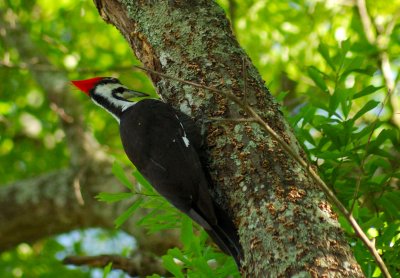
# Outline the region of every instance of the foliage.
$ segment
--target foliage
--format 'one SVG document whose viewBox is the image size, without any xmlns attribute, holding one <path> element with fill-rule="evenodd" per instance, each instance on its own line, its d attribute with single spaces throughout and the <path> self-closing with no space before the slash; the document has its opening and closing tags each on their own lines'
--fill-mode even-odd
<svg viewBox="0 0 400 278">
<path fill-rule="evenodd" d="M 165 199 L 160 197 L 135 168 L 133 175 L 139 183 L 137 186 L 130 184 L 121 167 L 118 163 L 114 163 L 113 171 L 120 181 L 129 188 L 132 192 L 123 195 L 119 194 L 101 193 L 98 197 L 101 201 L 112 202 L 118 201 L 129 198 L 134 199 L 133 204 L 115 221 L 115 225 L 119 227 L 130 217 L 139 206 L 143 208 L 149 209 L 149 213 L 135 224 L 145 226 L 150 233 L 162 230 L 176 228 L 181 229 L 181 239 L 183 246 L 182 250 L 176 248 L 169 250 L 167 254 L 162 257 L 165 268 L 177 277 L 226 277 L 228 274 L 240 277 L 233 259 L 216 251 L 212 248 L 207 246 L 206 242 L 208 238 L 207 233 L 200 229 L 198 225 L 193 223 L 190 218 L 182 214 L 176 209 L 171 206 Z M 208 264 L 210 260 L 214 262 L 214 265 L 219 265 L 215 269 Z"/>
<path fill-rule="evenodd" d="M 400 4 L 397 0 L 388 5 L 383 1 L 367 1 L 368 10 L 373 20 L 375 36 L 381 38 L 373 42 L 369 41 L 354 1 L 295 0 L 291 1 L 236 1 L 220 0 L 221 7 L 230 12 L 233 27 L 239 40 L 266 81 L 272 92 L 282 98 L 282 108 L 293 127 L 300 142 L 306 150 L 310 160 L 319 167 L 319 172 L 344 204 L 349 208 L 368 235 L 375 240 L 377 247 L 393 274 L 400 273 L 400 250 L 399 131 L 400 114 L 396 107 L 400 102 L 397 90 L 390 96 L 388 89 L 390 78 L 396 83 L 399 70 L 400 32 L 397 15 Z M 30 38 L 41 50 L 57 71 L 65 73 L 69 79 L 80 79 L 96 75 L 120 77 L 126 84 L 141 91 L 153 91 L 146 75 L 136 72 L 132 74 L 131 64 L 137 63 L 122 36 L 111 26 L 104 23 L 95 9 L 92 1 L 80 0 L 47 1 L 6 1 L 0 2 L 0 16 L 13 19 L 25 29 Z M 0 90 L 0 173 L 2 184 L 30 177 L 67 166 L 69 159 L 64 133 L 45 91 L 34 81 L 33 74 L 22 65 L 36 61 L 25 61 L 15 47 L 9 44 L 7 38 L 16 34 L 4 34 L 0 26 L 0 48 L 0 75 L 2 82 Z M 114 164 L 113 172 L 131 193 L 116 195 L 105 193 L 98 196 L 101 201 L 113 202 L 133 197 L 132 207 L 115 221 L 117 227 L 141 206 L 153 211 L 139 223 L 153 231 L 173 227 L 181 229 L 183 249 L 173 249 L 163 256 L 164 266 L 177 277 L 190 276 L 226 277 L 226 273 L 233 273 L 234 262 L 206 244 L 207 235 L 160 198 L 147 196 L 156 194 L 137 173 L 132 174 L 143 184 L 140 188 L 133 187 L 118 164 Z M 36 277 L 89 276 L 87 269 L 67 269 L 58 262 L 57 253 L 66 249 L 56 237 L 33 245 L 21 244 L 14 250 L 2 253 L 0 257 L 0 277 L 6 277 Z M 114 119 L 82 100 L 86 118 L 90 118 L 90 127 L 99 143 L 108 147 L 107 152 L 123 164 L 128 164 L 124 157 Z M 340 220 L 355 254 L 367 277 L 376 277 L 380 275 L 369 253 L 356 237 L 342 216 Z M 382 67 L 382 58 L 387 57 L 391 74 L 386 77 Z M 214 269 L 206 263 L 215 260 L 220 267 Z M 36 70 L 42 70 L 38 64 Z"/>
<path fill-rule="evenodd" d="M 340 48 L 333 49 L 321 43 L 318 49 L 327 64 L 324 72 L 311 66 L 307 73 L 316 86 L 310 89 L 320 95 L 301 108 L 295 117 L 290 118 L 302 143 L 308 151 L 311 160 L 318 164 L 321 176 L 332 188 L 336 194 L 344 204 L 353 209 L 354 216 L 371 238 L 375 239 L 376 247 L 383 253 L 383 257 L 398 257 L 399 251 L 394 247 L 399 244 L 399 212 L 400 207 L 397 201 L 400 196 L 397 180 L 400 176 L 397 147 L 399 143 L 399 132 L 386 122 L 380 119 L 384 106 L 385 100 L 375 101 L 376 92 L 383 91 L 381 86 L 369 85 L 365 87 L 355 85 L 373 76 L 375 71 L 368 68 L 368 62 L 362 59 L 364 55 L 354 43 L 347 40 L 342 42 Z M 366 273 L 370 276 L 374 271 L 374 261 L 367 252 L 359 252 L 364 248 L 362 244 L 356 237 L 342 215 L 340 221 L 348 234 L 349 240 L 355 247 L 357 258 Z M 395 274 L 398 270 L 400 265 L 398 261 L 392 261 L 387 263 Z M 347 83 L 350 75 L 355 79 L 354 83 Z"/>
<path fill-rule="evenodd" d="M 21 277 L 28 274 L 32 277 L 54 277 L 54 273 L 60 273 L 59 277 L 74 277 L 78 278 L 83 277 L 88 277 L 88 275 L 77 269 L 66 269 L 65 267 L 56 256 L 58 251 L 59 252 L 63 250 L 63 246 L 54 240 L 48 240 L 45 244 L 41 244 L 34 246 L 30 246 L 26 244 L 20 244 L 14 251 L 5 253 L 2 254 L 0 260 L 0 277 Z"/>
</svg>

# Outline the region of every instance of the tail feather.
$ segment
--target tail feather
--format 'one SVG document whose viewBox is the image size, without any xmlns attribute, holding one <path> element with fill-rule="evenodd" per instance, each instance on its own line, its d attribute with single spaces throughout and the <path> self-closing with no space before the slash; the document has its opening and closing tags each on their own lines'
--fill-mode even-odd
<svg viewBox="0 0 400 278">
<path fill-rule="evenodd" d="M 240 263 L 243 258 L 243 252 L 242 247 L 239 241 L 239 238 L 237 230 L 230 218 L 227 214 L 219 205 L 214 202 L 214 206 L 217 219 L 217 225 L 211 225 L 211 230 L 205 229 L 209 235 L 224 253 L 230 255 L 234 258 L 237 265 L 240 268 L 241 263 Z"/>
</svg>

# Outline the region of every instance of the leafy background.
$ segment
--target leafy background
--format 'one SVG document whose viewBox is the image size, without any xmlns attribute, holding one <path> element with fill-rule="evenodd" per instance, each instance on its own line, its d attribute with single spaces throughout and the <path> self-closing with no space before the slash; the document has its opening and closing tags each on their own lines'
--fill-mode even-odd
<svg viewBox="0 0 400 278">
<path fill-rule="evenodd" d="M 398 76 L 400 64 L 400 1 L 365 1 L 373 25 L 367 29 L 355 0 L 239 1 L 220 0 L 220 4 L 227 12 L 238 40 L 256 65 L 271 91 L 282 104 L 282 109 L 308 153 L 310 160 L 319 167 L 319 173 L 346 206 L 353 211 L 354 216 L 375 243 L 393 275 L 400 278 L 400 227 L 399 154 L 400 99 L 398 91 Z M 24 55 L 6 41 L 20 33 L 4 33 L 4 20 L 17 22 L 50 62 L 53 70 L 61 72 L 73 80 L 97 75 L 118 77 L 126 84 L 140 91 L 153 92 L 151 84 L 143 73 L 132 71 L 131 64 L 138 64 L 127 44 L 115 28 L 103 22 L 91 1 L 65 0 L 60 1 L 38 0 L 34 1 L 2 0 L 0 4 L 0 121 L 0 186 L 68 166 L 70 157 L 65 141 L 65 134 L 45 90 L 36 82 L 26 64 L 36 62 L 23 60 Z M 90 229 L 57 236 L 32 245 L 22 243 L 13 250 L 0 254 L 0 277 L 101 277 L 104 270 L 66 267 L 59 262 L 66 254 L 94 254 L 99 250 L 128 255 L 135 240 L 120 232 Z M 213 275 L 223 277 L 235 269 L 232 261 L 205 244 L 206 235 L 200 231 L 200 237 L 194 237 L 192 223 L 160 200 L 152 201 L 143 196 L 140 205 L 152 208 L 163 206 L 163 212 L 152 221 L 148 218 L 142 223 L 155 231 L 172 225 L 155 220 L 174 218 L 182 219 L 177 226 L 182 232 L 183 250 L 173 249 L 163 258 L 165 266 L 177 277 L 182 277 L 184 267 L 192 277 Z M 79 94 L 79 102 L 90 129 L 109 155 L 117 160 L 116 168 L 129 164 L 123 154 L 118 135 L 118 127 L 113 118 L 99 110 Z M 356 237 L 343 217 L 339 218 L 357 258 L 367 277 L 379 277 L 380 273 L 366 249 Z M 227 264 L 218 270 L 207 267 L 206 260 L 211 258 Z M 98 198 L 110 202 L 114 196 L 106 193 Z M 107 275 L 115 277 L 124 276 L 119 272 L 112 271 Z M 173 257 L 182 259 L 184 266 L 175 264 Z M 116 170 L 115 175 L 123 181 L 126 177 Z M 77 94 L 71 87 L 71 94 Z"/>
</svg>

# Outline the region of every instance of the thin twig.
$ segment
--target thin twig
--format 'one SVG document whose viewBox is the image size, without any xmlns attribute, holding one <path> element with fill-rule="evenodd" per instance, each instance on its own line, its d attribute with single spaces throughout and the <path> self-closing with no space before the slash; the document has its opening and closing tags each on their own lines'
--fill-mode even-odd
<svg viewBox="0 0 400 278">
<path fill-rule="evenodd" d="M 357 6 L 362 24 L 364 27 L 364 32 L 367 39 L 370 44 L 374 44 L 376 40 L 376 35 L 373 28 L 375 27 L 373 24 L 371 19 L 368 13 L 366 5 L 365 0 L 357 0 Z"/>
<path fill-rule="evenodd" d="M 150 197 L 155 198 L 153 197 L 161 198 L 161 196 L 159 195 L 151 194 L 147 194 L 135 191 L 132 191 L 133 194 L 136 195 L 147 197 Z"/>
<path fill-rule="evenodd" d="M 273 137 L 286 152 L 306 170 L 321 189 L 326 194 L 328 198 L 339 210 L 346 218 L 354 230 L 357 235 L 364 243 L 370 252 L 385 277 L 390 278 L 391 276 L 386 266 L 375 247 L 373 242 L 370 241 L 350 212 L 346 208 L 325 183 L 303 158 L 274 131 L 260 116 L 253 108 L 245 104 L 236 96 L 230 92 L 219 90 L 213 87 L 202 85 L 189 81 L 174 77 L 140 66 L 132 66 L 134 67 L 160 76 L 199 88 L 211 91 L 225 96 L 234 102 L 252 117 L 269 135 Z"/>
<path fill-rule="evenodd" d="M 210 118 L 206 118 L 209 120 L 223 122 L 236 122 L 240 123 L 247 122 L 256 122 L 256 119 L 254 118 L 218 118 L 212 117 Z"/>
</svg>

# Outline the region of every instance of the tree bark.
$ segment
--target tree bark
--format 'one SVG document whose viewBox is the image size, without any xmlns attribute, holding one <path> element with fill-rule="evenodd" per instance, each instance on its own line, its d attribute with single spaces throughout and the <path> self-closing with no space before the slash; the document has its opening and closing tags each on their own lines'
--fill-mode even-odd
<svg viewBox="0 0 400 278">
<path fill-rule="evenodd" d="M 241 273 L 247 277 L 363 277 L 363 273 L 354 258 L 338 223 L 336 214 L 332 210 L 324 195 L 304 170 L 273 140 L 256 123 L 233 121 L 247 116 L 237 105 L 222 95 L 198 88 L 151 73 L 150 76 L 158 92 L 164 100 L 183 112 L 192 116 L 207 126 L 207 142 L 210 160 L 210 172 L 215 184 L 213 192 L 216 199 L 231 215 L 238 228 L 245 255 Z M 170 76 L 231 92 L 248 103 L 291 147 L 305 159 L 304 153 L 256 69 L 236 40 L 222 9 L 212 1 L 162 1 L 96 0 L 96 5 L 103 19 L 117 27 L 129 43 L 136 55 L 146 67 Z M 203 121 L 215 117 L 224 118 L 224 121 Z M 243 60 L 246 65 L 243 75 Z"/>
</svg>

